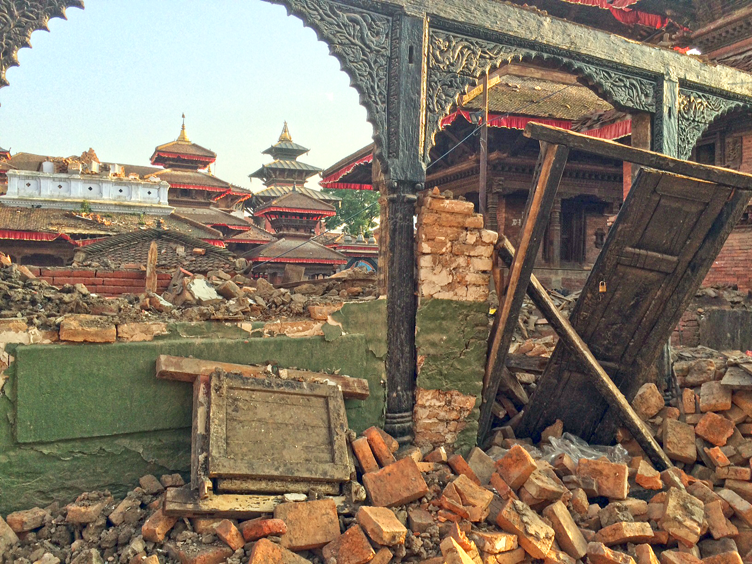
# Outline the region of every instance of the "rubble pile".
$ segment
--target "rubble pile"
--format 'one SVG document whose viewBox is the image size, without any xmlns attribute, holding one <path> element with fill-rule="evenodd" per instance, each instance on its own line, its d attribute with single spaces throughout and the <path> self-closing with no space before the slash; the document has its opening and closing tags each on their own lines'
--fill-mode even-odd
<svg viewBox="0 0 752 564">
<path fill-rule="evenodd" d="M 347 301 L 372 300 L 378 296 L 375 278 L 358 271 L 340 277 L 300 284 L 290 289 L 276 288 L 263 279 L 254 280 L 238 274 L 233 275 L 220 271 L 211 271 L 205 275 L 193 275 L 183 270 L 178 271 L 167 291 L 162 295 L 150 292 L 140 294 L 126 294 L 117 298 L 106 298 L 93 293 L 83 284 L 65 284 L 59 288 L 35 277 L 26 267 L 9 263 L 0 267 L 0 303 L 1 319 L 24 318 L 28 324 L 40 329 L 51 329 L 59 326 L 64 316 L 71 314 L 83 314 L 109 317 L 121 322 L 152 321 L 179 321 L 234 320 L 309 317 L 326 320 L 328 315 Z"/>
<path fill-rule="evenodd" d="M 87 492 L 66 506 L 57 505 L 12 513 L 0 522 L 0 562 L 31 564 L 163 563 L 346 564 L 421 562 L 428 564 L 518 564 L 540 559 L 548 564 L 659 564 L 741 564 L 752 550 L 752 424 L 746 422 L 752 413 L 752 392 L 728 383 L 743 359 L 727 355 L 718 365 L 710 356 L 724 357 L 710 350 L 684 352 L 676 367 L 681 394 L 678 406 L 668 405 L 652 383 L 642 388 L 632 404 L 658 436 L 676 467 L 659 473 L 621 430 L 619 446 L 596 448 L 564 432 L 560 421 L 543 431 L 541 443 L 515 437 L 510 426 L 496 430 L 489 449 L 474 448 L 466 458 L 442 447 L 426 452 L 415 446 L 402 447 L 384 431 L 371 427 L 359 437 L 350 430 L 348 439 L 358 470 L 340 496 L 326 497 L 312 487 L 308 494 L 282 495 L 273 512 L 247 520 L 172 517 L 164 513 L 164 489 L 184 485 L 180 476 L 147 476 L 123 499 L 115 499 L 107 492 Z"/>
</svg>

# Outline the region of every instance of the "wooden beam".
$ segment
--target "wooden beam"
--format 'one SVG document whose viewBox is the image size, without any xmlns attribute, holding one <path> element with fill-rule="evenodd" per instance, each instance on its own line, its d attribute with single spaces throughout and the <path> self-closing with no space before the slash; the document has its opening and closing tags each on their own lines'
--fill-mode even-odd
<svg viewBox="0 0 752 564">
<path fill-rule="evenodd" d="M 217 369 L 221 369 L 229 373 L 237 373 L 246 377 L 257 378 L 269 378 L 265 366 L 257 366 L 236 364 L 191 358 L 163 355 L 159 355 L 156 362 L 156 378 L 186 382 L 193 382 L 200 376 L 208 376 Z M 367 380 L 340 375 L 335 375 L 301 370 L 287 369 L 287 375 L 289 379 L 315 383 L 332 383 L 340 387 L 344 398 L 363 400 L 369 398 L 369 388 Z"/>
<path fill-rule="evenodd" d="M 479 183 L 479 212 L 483 217 L 485 222 L 488 223 L 486 210 L 487 206 L 487 187 L 488 165 L 488 139 L 489 99 L 489 75 L 485 72 L 483 80 L 483 114 L 480 135 L 480 160 Z"/>
<path fill-rule="evenodd" d="M 203 517 L 210 516 L 214 518 L 247 519 L 255 517 L 261 514 L 272 513 L 277 505 L 284 502 L 284 495 L 236 495 L 232 494 L 212 495 L 203 500 L 199 498 L 197 492 L 191 490 L 188 485 L 178 488 L 168 488 L 165 497 L 163 510 L 166 515 L 176 517 Z"/>
<path fill-rule="evenodd" d="M 145 288 L 146 292 L 150 292 L 154 293 L 157 291 L 158 283 L 157 263 L 158 257 L 158 247 L 156 241 L 152 241 L 149 248 L 146 267 L 146 281 Z"/>
<path fill-rule="evenodd" d="M 499 388 L 505 378 L 505 361 L 542 238 L 545 232 L 558 187 L 568 158 L 569 149 L 563 145 L 541 143 L 541 153 L 531 196 L 529 197 L 523 224 L 519 251 L 510 270 L 509 279 L 504 298 L 497 312 L 498 319 L 496 330 L 492 336 L 484 381 L 484 388 L 479 425 L 479 441 L 483 442 L 490 429 L 492 421 L 492 408 Z M 514 387 L 514 382 L 506 381 L 505 386 L 509 388 Z"/>
<path fill-rule="evenodd" d="M 535 276 L 531 274 L 527 292 L 535 305 L 548 321 L 564 344 L 577 356 L 594 386 L 608 403 L 618 411 L 622 422 L 658 469 L 663 470 L 671 467 L 672 463 L 653 437 L 650 431 L 636 413 L 591 352 L 588 346 L 577 333 L 564 315 L 558 310 L 545 289 Z M 502 259 L 510 268 L 513 263 L 515 255 L 514 248 L 507 238 L 502 236 L 497 248 Z"/>
<path fill-rule="evenodd" d="M 572 149 L 632 163 L 647 167 L 655 168 L 659 170 L 736 188 L 747 191 L 752 191 L 752 175 L 738 172 L 728 169 L 685 161 L 647 150 L 630 147 L 608 140 L 604 140 L 541 124 L 528 123 L 524 133 L 526 137 L 549 143 L 564 145 Z"/>
</svg>

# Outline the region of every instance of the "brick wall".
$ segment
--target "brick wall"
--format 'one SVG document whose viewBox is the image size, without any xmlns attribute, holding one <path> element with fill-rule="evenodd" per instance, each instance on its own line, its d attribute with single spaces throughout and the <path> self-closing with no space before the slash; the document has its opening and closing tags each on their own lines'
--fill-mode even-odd
<svg viewBox="0 0 752 564">
<path fill-rule="evenodd" d="M 735 228 L 730 235 L 710 270 L 704 281 L 702 286 L 725 285 L 731 285 L 736 284 L 740 290 L 752 290 L 752 226 L 742 225 Z"/>
<path fill-rule="evenodd" d="M 691 307 L 685 312 L 672 333 L 670 341 L 672 346 L 676 346 L 695 347 L 700 345 L 700 337 L 699 320 L 696 312 L 696 308 Z"/>
<path fill-rule="evenodd" d="M 87 268 L 57 267 L 46 268 L 42 267 L 28 267 L 33 274 L 55 286 L 60 287 L 66 284 L 74 284 L 81 283 L 85 285 L 89 291 L 107 297 L 113 297 L 129 293 L 140 293 L 144 291 L 145 285 L 145 271 L 135 270 L 116 270 Z M 172 275 L 168 273 L 158 273 L 158 293 L 163 292 L 169 284 Z"/>
</svg>

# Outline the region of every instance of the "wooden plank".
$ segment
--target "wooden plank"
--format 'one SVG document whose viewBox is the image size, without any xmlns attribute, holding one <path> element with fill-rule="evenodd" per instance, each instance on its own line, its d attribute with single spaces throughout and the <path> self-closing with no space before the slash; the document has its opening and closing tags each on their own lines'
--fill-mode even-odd
<svg viewBox="0 0 752 564">
<path fill-rule="evenodd" d="M 158 283 L 157 268 L 158 252 L 157 241 L 152 241 L 149 248 L 146 267 L 146 279 L 145 290 L 148 292 L 156 292 Z"/>
<path fill-rule="evenodd" d="M 167 488 L 163 509 L 166 515 L 176 517 L 204 517 L 238 519 L 249 519 L 264 514 L 272 513 L 277 505 L 284 502 L 284 497 L 280 495 L 236 495 L 232 494 L 212 495 L 205 499 L 200 499 L 195 491 L 186 486 L 179 488 Z"/>
<path fill-rule="evenodd" d="M 582 364 L 593 385 L 609 404 L 617 410 L 623 423 L 632 434 L 656 467 L 661 471 L 672 467 L 672 463 L 653 437 L 650 431 L 632 408 L 624 396 L 598 362 L 582 339 L 573 328 L 566 317 L 561 314 L 536 276 L 532 273 L 528 291 L 528 295 L 539 310 L 549 322 L 561 340 Z M 502 236 L 500 243 L 497 247 L 503 260 L 511 267 L 515 253 L 514 248 L 507 238 Z"/>
<path fill-rule="evenodd" d="M 649 381 L 653 364 L 711 266 L 727 237 L 740 218 L 749 199 L 748 192 L 643 167 L 629 194 L 569 318 L 571 324 L 627 399 L 631 399 L 642 384 Z M 611 441 L 619 419 L 618 413 L 593 389 L 584 368 L 572 362 L 574 355 L 561 343 L 556 349 L 523 415 L 517 430 L 520 434 L 534 436 L 557 419 L 563 419 L 566 429 L 589 441 L 599 443 Z M 619 262 L 627 247 L 676 256 L 676 266 L 672 272 L 642 268 L 648 263 L 625 265 Z M 608 287 L 605 294 L 598 292 L 600 281 Z"/>
<path fill-rule="evenodd" d="M 745 366 L 729 366 L 721 382 L 725 386 L 734 390 L 752 390 L 752 375 Z"/>
<path fill-rule="evenodd" d="M 529 123 L 526 127 L 524 134 L 526 137 L 549 143 L 564 145 L 574 150 L 578 150 L 661 170 L 690 177 L 745 190 L 752 190 L 752 175 L 746 174 L 723 168 L 695 163 L 666 156 L 662 154 L 623 145 L 613 141 L 605 140 L 541 124 Z"/>
<path fill-rule="evenodd" d="M 261 488 L 282 480 L 341 483 L 349 479 L 353 469 L 348 454 L 346 435 L 348 425 L 341 393 L 336 388 L 327 385 L 276 379 L 249 379 L 239 375 L 216 372 L 211 375 L 209 425 L 209 474 L 213 479 L 228 478 L 251 480 Z M 261 489 L 256 493 L 273 493 L 268 491 Z"/>
<path fill-rule="evenodd" d="M 505 378 L 505 361 L 526 291 L 538 252 L 567 160 L 569 151 L 565 146 L 542 143 L 541 150 L 532 193 L 528 200 L 520 243 L 520 249 L 510 269 L 509 280 L 502 304 L 497 312 L 498 323 L 491 342 L 484 380 L 484 388 L 479 425 L 479 441 L 483 441 L 490 430 L 492 419 L 492 409 L 500 385 Z M 507 375 L 505 384 L 510 388 L 515 385 Z"/>
<path fill-rule="evenodd" d="M 509 370 L 515 372 L 523 372 L 535 374 L 542 374 L 549 360 L 549 357 L 533 357 L 517 354 L 508 354 L 506 360 L 506 365 Z"/>
<path fill-rule="evenodd" d="M 200 499 L 205 499 L 212 493 L 213 485 L 208 472 L 209 444 L 209 393 L 210 377 L 206 375 L 201 375 L 193 381 L 193 404 L 191 458 L 191 486 L 197 493 Z"/>
<path fill-rule="evenodd" d="M 278 493 L 282 494 L 287 493 L 302 493 L 307 494 L 313 488 L 317 488 L 319 492 L 325 495 L 339 495 L 340 491 L 340 483 L 332 483 L 308 481 L 238 478 L 221 478 L 217 480 L 217 486 L 216 490 L 218 494 L 226 493 L 240 494 L 258 492 Z"/>
<path fill-rule="evenodd" d="M 192 382 L 200 375 L 209 375 L 217 369 L 230 373 L 236 373 L 249 378 L 269 378 L 265 366 L 243 365 L 191 358 L 160 355 L 156 362 L 156 374 L 157 378 L 177 381 Z M 330 382 L 337 385 L 345 398 L 363 400 L 369 398 L 369 388 L 367 380 L 323 373 L 300 370 L 286 369 L 287 377 L 291 379 L 324 384 Z"/>
</svg>

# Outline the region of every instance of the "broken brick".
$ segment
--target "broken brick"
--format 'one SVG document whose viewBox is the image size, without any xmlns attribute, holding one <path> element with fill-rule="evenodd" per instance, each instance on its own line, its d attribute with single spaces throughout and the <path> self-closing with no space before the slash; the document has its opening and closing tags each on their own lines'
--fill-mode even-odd
<svg viewBox="0 0 752 564">
<path fill-rule="evenodd" d="M 663 487 L 663 483 L 660 476 L 660 473 L 656 470 L 645 460 L 640 460 L 635 477 L 635 482 L 644 488 L 654 490 L 661 490 Z"/>
<path fill-rule="evenodd" d="M 322 553 L 325 560 L 334 558 L 338 564 L 365 564 L 373 559 L 375 553 L 362 529 L 359 525 L 354 525 L 341 535 L 323 547 Z"/>
<path fill-rule="evenodd" d="M 752 527 L 752 505 L 748 501 L 744 499 L 735 492 L 728 489 L 723 489 L 717 492 L 719 496 L 729 504 L 733 510 L 735 515 L 750 527 Z"/>
<path fill-rule="evenodd" d="M 374 506 L 389 507 L 403 505 L 425 496 L 428 491 L 428 487 L 414 460 L 408 457 L 400 460 L 375 472 L 364 474 L 363 483 Z"/>
<path fill-rule="evenodd" d="M 425 510 L 417 508 L 408 510 L 408 524 L 411 531 L 418 534 L 425 533 L 429 528 L 435 524 L 432 514 Z"/>
<path fill-rule="evenodd" d="M 447 537 L 441 542 L 440 546 L 443 557 L 446 564 L 475 564 L 473 560 L 457 542 L 453 537 Z"/>
<path fill-rule="evenodd" d="M 589 542 L 587 550 L 587 556 L 590 564 L 635 564 L 634 559 L 629 555 L 610 549 L 603 544 L 598 542 Z"/>
<path fill-rule="evenodd" d="M 663 448 L 667 456 L 672 460 L 690 464 L 695 462 L 697 457 L 695 430 L 691 425 L 672 419 L 666 419 L 663 424 L 662 435 Z"/>
<path fill-rule="evenodd" d="M 176 517 L 171 517 L 164 514 L 162 509 L 160 508 L 151 515 L 144 523 L 142 527 L 142 535 L 145 540 L 153 542 L 162 542 L 165 538 L 167 534 L 179 519 Z"/>
<path fill-rule="evenodd" d="M 509 499 L 503 506 L 497 517 L 496 522 L 504 531 L 518 535 L 518 544 L 534 558 L 541 559 L 545 558 L 553 543 L 555 534 L 553 529 L 546 524 L 529 506 L 521 501 Z"/>
<path fill-rule="evenodd" d="M 116 341 L 117 337 L 117 332 L 115 324 L 108 318 L 103 316 L 87 315 L 82 314 L 78 315 L 70 315 L 65 317 L 60 325 L 59 334 L 60 341 L 102 343 L 112 343 Z"/>
<path fill-rule="evenodd" d="M 575 523 L 570 513 L 565 505 L 561 501 L 557 501 L 543 510 L 543 515 L 551 522 L 555 535 L 556 540 L 560 547 L 570 556 L 578 560 L 583 558 L 587 551 L 587 544 L 580 530 Z"/>
<path fill-rule="evenodd" d="M 250 542 L 269 536 L 279 536 L 284 535 L 287 531 L 287 525 L 282 519 L 256 519 L 243 522 L 238 527 L 245 541 Z"/>
<path fill-rule="evenodd" d="M 702 384 L 700 392 L 700 411 L 704 413 L 709 412 L 725 411 L 731 408 L 732 402 L 732 390 L 722 384 L 718 381 L 711 381 Z"/>
<path fill-rule="evenodd" d="M 687 552 L 683 552 L 678 550 L 666 550 L 660 554 L 660 564 L 701 564 L 701 560 L 692 554 Z"/>
<path fill-rule="evenodd" d="M 640 544 L 635 547 L 636 564 L 659 564 L 659 561 L 654 552 L 652 548 L 649 544 Z"/>
<path fill-rule="evenodd" d="M 537 465 L 531 455 L 522 447 L 518 445 L 514 445 L 504 456 L 497 461 L 496 466 L 497 472 L 508 486 L 513 490 L 519 489 L 527 480 L 533 471 L 537 469 Z"/>
<path fill-rule="evenodd" d="M 507 533 L 486 531 L 474 531 L 473 537 L 480 550 L 489 554 L 498 554 L 514 550 L 518 548 L 518 540 L 516 535 Z"/>
<path fill-rule="evenodd" d="M 496 491 L 502 499 L 512 498 L 516 499 L 517 497 L 513 490 L 509 486 L 501 477 L 498 473 L 494 473 L 491 477 L 490 484 Z"/>
<path fill-rule="evenodd" d="M 480 486 L 481 482 L 475 473 L 462 456 L 458 454 L 455 454 L 448 459 L 448 464 L 456 474 L 465 476 L 475 483 Z"/>
<path fill-rule="evenodd" d="M 234 524 L 229 520 L 225 519 L 218 524 L 215 528 L 215 532 L 220 539 L 224 542 L 234 551 L 235 551 L 241 548 L 245 545 L 245 540 Z"/>
<path fill-rule="evenodd" d="M 601 542 L 607 546 L 623 544 L 628 542 L 635 543 L 644 543 L 650 541 L 653 537 L 653 531 L 650 525 L 645 522 L 626 522 L 622 521 L 607 526 L 598 531 L 595 537 L 595 542 Z"/>
<path fill-rule="evenodd" d="M 471 520 L 476 522 L 484 520 L 488 513 L 488 508 L 493 500 L 493 495 L 490 491 L 475 484 L 471 479 L 464 475 L 461 475 L 453 481 L 452 484 L 459 495 L 463 506 L 469 506 L 478 510 L 478 515 L 483 515 L 474 520 L 471 516 Z"/>
<path fill-rule="evenodd" d="M 714 539 L 717 539 L 736 536 L 738 534 L 738 530 L 726 517 L 723 512 L 723 503 L 719 500 L 705 503 L 704 507 L 705 519 L 708 523 L 708 527 Z"/>
<path fill-rule="evenodd" d="M 478 447 L 474 447 L 471 451 L 467 458 L 467 463 L 477 477 L 483 486 L 489 483 L 491 475 L 495 472 L 495 460 Z"/>
<path fill-rule="evenodd" d="M 631 405 L 639 417 L 644 420 L 650 419 L 656 415 L 663 408 L 665 404 L 663 396 L 654 383 L 646 383 L 641 386 L 635 395 Z"/>
<path fill-rule="evenodd" d="M 31 531 L 40 528 L 44 524 L 45 520 L 50 514 L 46 511 L 38 507 L 29 510 L 13 512 L 7 515 L 6 522 L 11 529 L 16 533 L 21 533 Z"/>
<path fill-rule="evenodd" d="M 352 441 L 351 445 L 354 455 L 358 462 L 363 473 L 377 472 L 379 468 L 368 440 L 366 437 L 362 437 Z"/>
<path fill-rule="evenodd" d="M 731 462 L 726 455 L 721 449 L 720 447 L 716 446 L 717 447 L 709 448 L 705 447 L 704 451 L 711 460 L 716 467 L 723 467 L 730 466 Z"/>
<path fill-rule="evenodd" d="M 329 499 L 315 501 L 284 503 L 277 506 L 274 512 L 274 518 L 283 520 L 287 527 L 287 532 L 281 536 L 280 544 L 285 548 L 292 550 L 307 550 L 321 547 L 339 537 L 340 529 L 335 502 Z"/>
<path fill-rule="evenodd" d="M 18 537 L 14 531 L 8 525 L 4 519 L 0 515 L 0 555 L 8 552 L 10 548 L 14 546 L 20 542 Z"/>
<path fill-rule="evenodd" d="M 724 446 L 729 438 L 734 432 L 735 426 L 733 422 L 712 412 L 708 412 L 700 419 L 695 428 L 695 433 L 702 438 L 717 446 Z"/>
<path fill-rule="evenodd" d="M 361 506 L 356 515 L 357 522 L 372 540 L 378 544 L 388 546 L 403 544 L 407 534 L 407 530 L 390 509 L 382 507 L 375 507 Z"/>
<path fill-rule="evenodd" d="M 752 468 L 748 467 L 726 466 L 716 468 L 715 473 L 716 478 L 720 480 L 727 480 L 750 481 L 752 478 Z"/>
<path fill-rule="evenodd" d="M 620 464 L 612 463 L 606 460 L 592 460 L 583 458 L 578 462 L 577 473 L 577 477 L 591 478 L 596 482 L 598 494 L 613 499 L 625 499 L 628 494 L 628 467 L 624 464 Z"/>
<path fill-rule="evenodd" d="M 310 564 L 310 561 L 264 538 L 254 544 L 250 554 L 250 558 L 247 564 Z"/>
<path fill-rule="evenodd" d="M 685 414 L 695 414 L 697 409 L 696 401 L 696 395 L 692 389 L 688 388 L 684 388 L 682 391 L 682 406 Z"/>
<path fill-rule="evenodd" d="M 383 466 L 387 466 L 397 461 L 376 427 L 371 427 L 363 432 L 364 437 L 366 438 L 377 461 Z"/>
<path fill-rule="evenodd" d="M 677 488 L 671 488 L 667 493 L 664 508 L 664 513 L 659 522 L 660 528 L 667 532 L 673 537 L 686 546 L 693 546 L 699 541 L 704 517 L 704 507 L 701 501 L 689 494 Z"/>
</svg>

